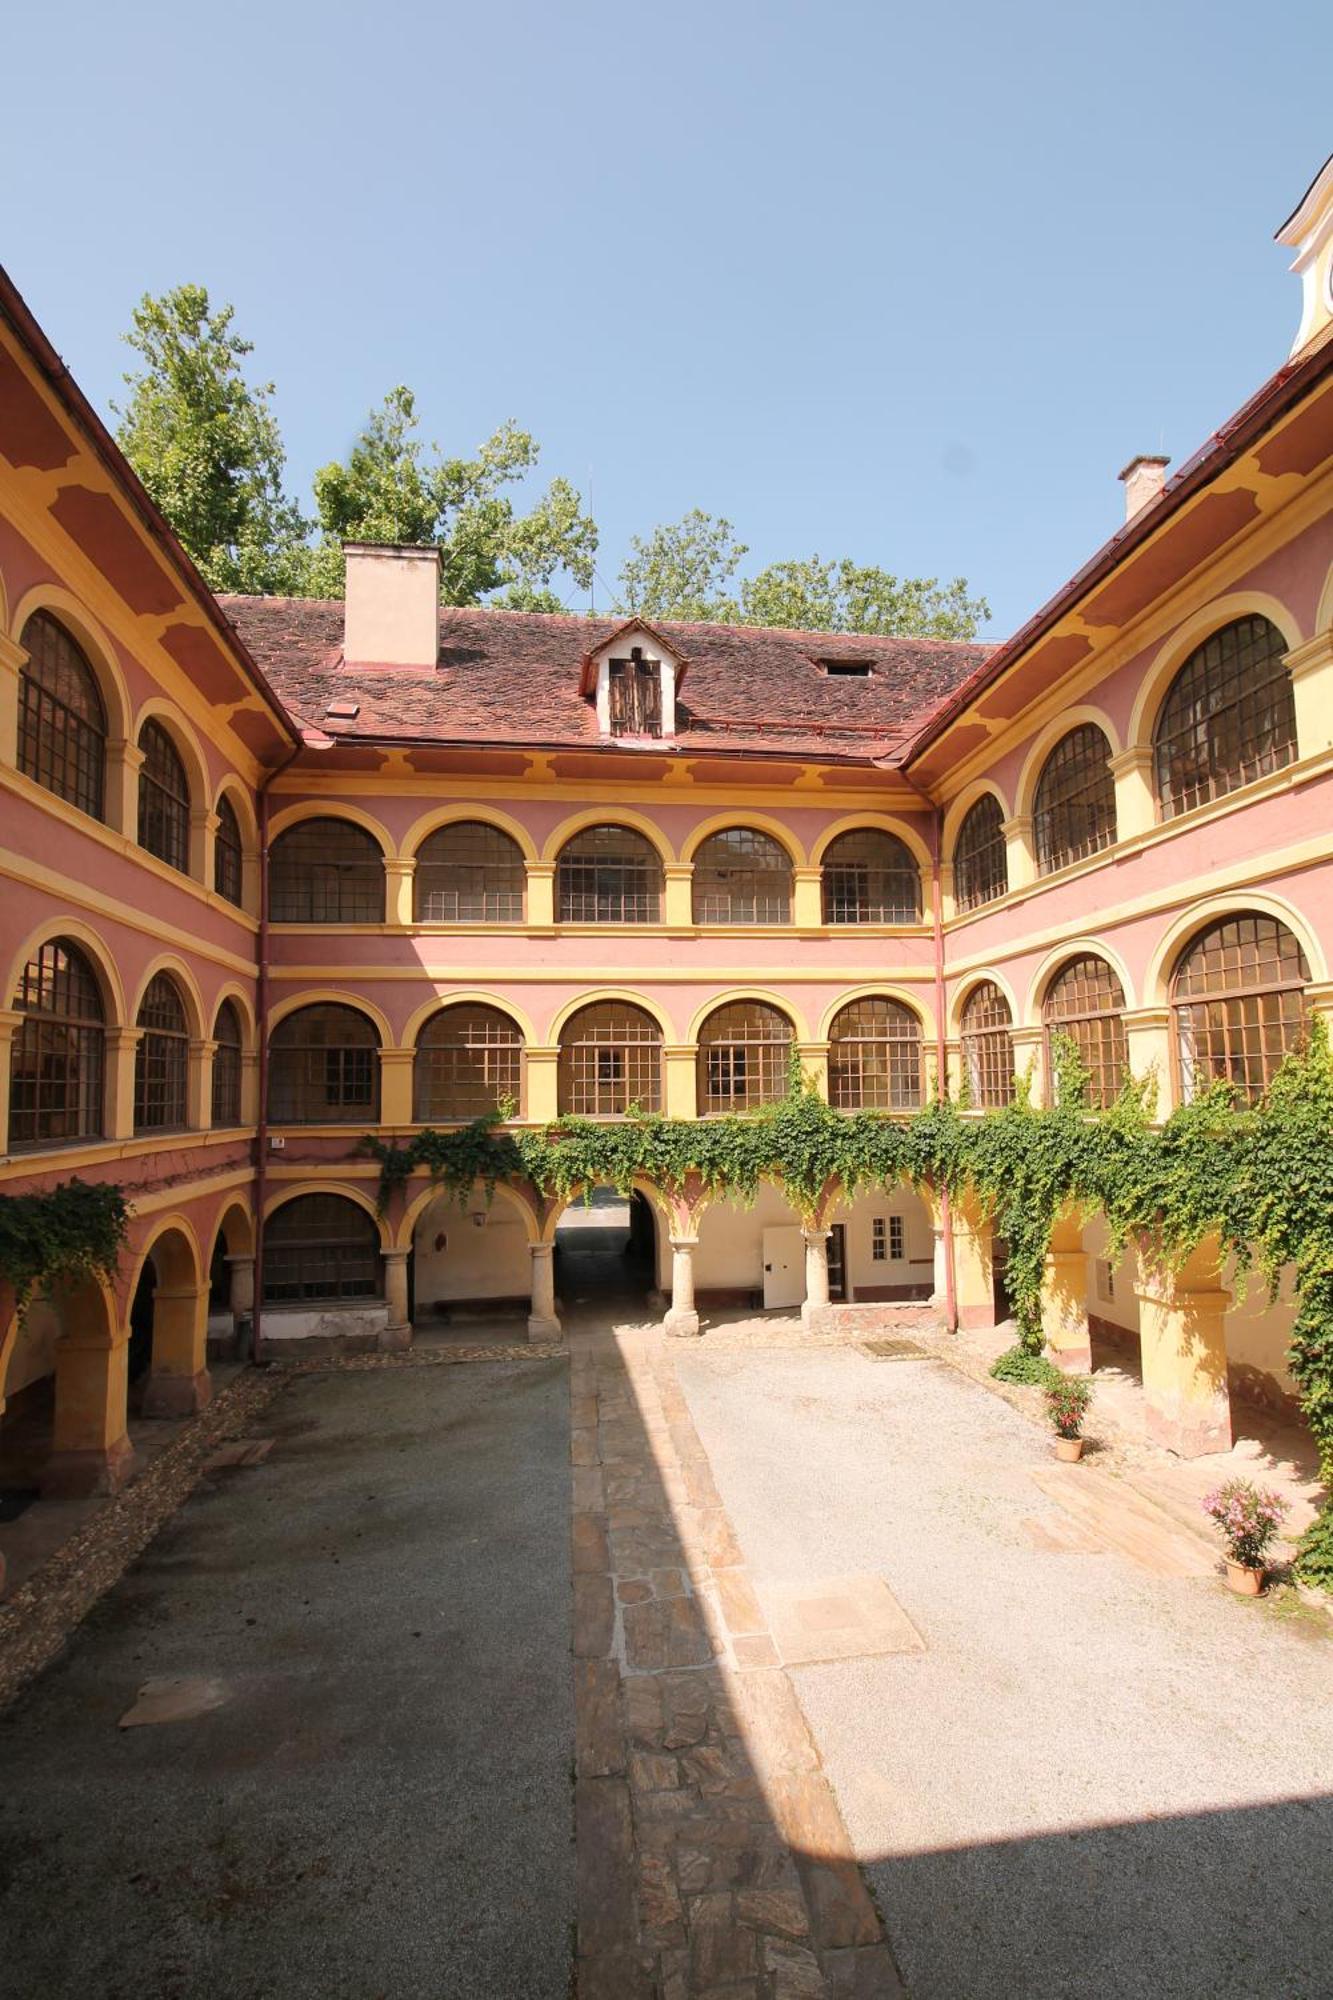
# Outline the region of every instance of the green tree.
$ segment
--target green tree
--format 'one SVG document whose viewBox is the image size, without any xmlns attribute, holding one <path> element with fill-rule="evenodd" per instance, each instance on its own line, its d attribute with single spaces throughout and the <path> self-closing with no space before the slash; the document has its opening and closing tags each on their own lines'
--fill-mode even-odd
<svg viewBox="0 0 1333 2000">
<path fill-rule="evenodd" d="M 736 622 L 740 607 L 726 589 L 748 548 L 736 540 L 730 521 L 694 509 L 678 523 L 658 526 L 646 540 L 631 538 L 631 553 L 620 571 L 621 609 L 646 617 L 691 621 Z"/>
<path fill-rule="evenodd" d="M 253 345 L 232 332 L 233 307 L 212 308 L 206 288 L 186 283 L 157 298 L 146 293 L 135 311 L 127 342 L 144 359 L 141 371 L 124 377 L 132 394 L 120 417 L 117 441 L 213 589 L 265 593 L 299 590 L 307 558 L 307 523 L 283 490 L 284 449 L 271 404 L 273 384 L 251 384 L 242 365 Z"/>
</svg>

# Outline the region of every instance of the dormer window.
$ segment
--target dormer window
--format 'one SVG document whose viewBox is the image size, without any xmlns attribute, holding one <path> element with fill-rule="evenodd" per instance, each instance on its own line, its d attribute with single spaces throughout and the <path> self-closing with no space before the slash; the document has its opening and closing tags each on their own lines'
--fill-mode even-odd
<svg viewBox="0 0 1333 2000">
<path fill-rule="evenodd" d="M 663 635 L 645 621 L 635 616 L 611 632 L 597 649 L 583 656 L 579 692 L 594 702 L 599 736 L 604 739 L 619 739 L 627 745 L 675 737 L 678 690 L 688 662 Z"/>
<path fill-rule="evenodd" d="M 609 661 L 609 710 L 610 734 L 617 736 L 660 736 L 662 732 L 661 661 L 644 657 L 643 648 L 635 646 L 628 657 L 612 657 Z"/>
</svg>

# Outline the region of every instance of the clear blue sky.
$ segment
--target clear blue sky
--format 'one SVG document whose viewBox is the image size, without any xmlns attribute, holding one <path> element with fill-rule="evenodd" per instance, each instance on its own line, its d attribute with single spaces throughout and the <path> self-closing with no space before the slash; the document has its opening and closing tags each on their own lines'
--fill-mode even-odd
<svg viewBox="0 0 1333 2000">
<path fill-rule="evenodd" d="M 1241 0 L 986 5 L 677 1 L 651 9 L 589 0 L 373 7 L 341 0 L 242 0 L 227 8 L 69 0 L 56 14 L 29 6 L 8 16 L 2 259 L 95 404 L 105 412 L 130 356 L 118 341 L 139 294 L 193 278 L 234 306 L 263 376 L 275 378 L 293 488 L 307 501 L 314 466 L 343 451 L 372 403 L 400 379 L 415 387 L 427 436 L 461 452 L 512 415 L 542 441 L 544 471 L 593 482 L 605 577 L 614 578 L 630 536 L 696 506 L 731 517 L 757 563 L 819 550 L 914 573 L 967 576 L 993 602 L 992 634 L 1010 631 L 1092 552 L 1122 515 L 1116 471 L 1135 451 L 1165 449 L 1179 462 L 1284 359 L 1297 321 L 1298 286 L 1271 237 L 1333 146 L 1333 17 L 1326 0 L 1291 0 L 1278 12 Z"/>
</svg>

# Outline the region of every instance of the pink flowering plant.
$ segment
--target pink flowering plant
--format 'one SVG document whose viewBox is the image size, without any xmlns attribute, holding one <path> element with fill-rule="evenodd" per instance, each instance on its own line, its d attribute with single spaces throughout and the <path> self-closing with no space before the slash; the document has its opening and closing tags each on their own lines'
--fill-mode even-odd
<svg viewBox="0 0 1333 2000">
<path fill-rule="evenodd" d="M 1288 1503 L 1274 1491 L 1258 1487 L 1246 1480 L 1237 1477 L 1206 1495 L 1202 1502 L 1203 1510 L 1220 1528 L 1225 1539 L 1229 1560 L 1247 1568 L 1263 1568 L 1265 1555 L 1288 1512 Z"/>
<path fill-rule="evenodd" d="M 1061 1375 L 1044 1390 L 1047 1413 L 1058 1437 L 1074 1440 L 1081 1435 L 1082 1425 L 1092 1398 L 1092 1383 L 1086 1377 Z"/>
</svg>

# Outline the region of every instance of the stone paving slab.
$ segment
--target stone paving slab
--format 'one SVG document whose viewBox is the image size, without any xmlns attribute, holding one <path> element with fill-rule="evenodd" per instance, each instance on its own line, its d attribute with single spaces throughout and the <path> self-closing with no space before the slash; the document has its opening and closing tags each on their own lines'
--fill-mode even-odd
<svg viewBox="0 0 1333 2000">
<path fill-rule="evenodd" d="M 871 1573 L 828 1578 L 814 1584 L 765 1581 L 759 1588 L 772 1637 L 784 1665 L 794 1666 L 922 1650 L 925 1642 L 882 1578 Z"/>
</svg>

